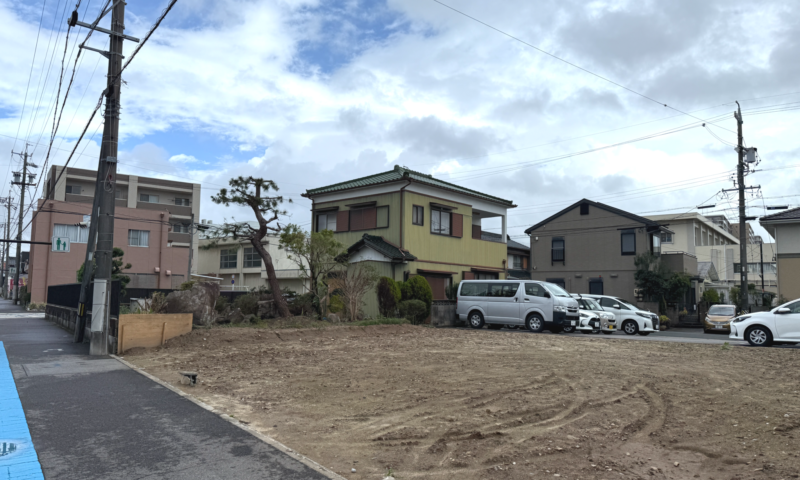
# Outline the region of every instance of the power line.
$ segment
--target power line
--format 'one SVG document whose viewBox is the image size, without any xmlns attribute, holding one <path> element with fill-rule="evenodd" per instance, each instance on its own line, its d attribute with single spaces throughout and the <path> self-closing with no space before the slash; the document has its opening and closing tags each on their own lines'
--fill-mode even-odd
<svg viewBox="0 0 800 480">
<path fill-rule="evenodd" d="M 540 52 L 580 70 L 623 89 L 628 91 L 645 99 L 673 110 L 684 115 L 694 118 L 701 121 L 706 121 L 698 117 L 662 102 L 603 76 L 555 55 L 540 48 L 504 31 L 459 10 L 438 0 L 431 0 L 437 3 L 472 20 L 496 31 L 508 37 Z"/>
</svg>

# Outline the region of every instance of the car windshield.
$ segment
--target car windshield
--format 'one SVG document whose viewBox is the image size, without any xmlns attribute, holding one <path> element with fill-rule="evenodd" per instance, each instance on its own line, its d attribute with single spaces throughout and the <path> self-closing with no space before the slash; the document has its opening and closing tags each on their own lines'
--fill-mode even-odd
<svg viewBox="0 0 800 480">
<path fill-rule="evenodd" d="M 582 298 L 581 300 L 582 308 L 586 310 L 602 310 L 602 308 L 592 299 L 586 298 Z"/>
<path fill-rule="evenodd" d="M 735 306 L 715 305 L 708 310 L 708 315 L 719 316 L 735 316 Z"/>
<path fill-rule="evenodd" d="M 571 297 L 570 294 L 563 289 L 559 286 L 555 284 L 549 283 L 543 283 L 546 287 L 546 289 L 556 296 L 561 297 Z"/>
<path fill-rule="evenodd" d="M 633 306 L 633 303 L 621 298 L 617 297 L 616 296 L 616 300 L 620 302 L 621 303 L 623 303 L 628 306 Z"/>
</svg>

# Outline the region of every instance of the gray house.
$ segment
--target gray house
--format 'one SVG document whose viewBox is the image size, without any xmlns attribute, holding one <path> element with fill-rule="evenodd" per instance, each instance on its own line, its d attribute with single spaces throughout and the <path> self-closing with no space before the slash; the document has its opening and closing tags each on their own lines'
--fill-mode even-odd
<svg viewBox="0 0 800 480">
<path fill-rule="evenodd" d="M 524 231 L 530 236 L 531 266 L 531 279 L 548 281 L 562 286 L 570 292 L 613 295 L 635 301 L 634 259 L 636 255 L 648 251 L 660 256 L 660 245 L 661 233 L 672 233 L 664 224 L 600 203 L 583 199 Z M 696 257 L 693 265 L 683 266 L 684 261 L 691 263 L 692 257 L 675 255 L 669 262 L 671 268 L 679 271 L 696 270 Z"/>
</svg>

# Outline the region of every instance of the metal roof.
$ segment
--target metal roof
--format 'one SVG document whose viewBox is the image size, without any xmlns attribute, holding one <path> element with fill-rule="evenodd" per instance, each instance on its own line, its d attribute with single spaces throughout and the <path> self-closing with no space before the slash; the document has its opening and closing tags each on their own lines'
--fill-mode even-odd
<svg viewBox="0 0 800 480">
<path fill-rule="evenodd" d="M 418 172 L 396 165 L 393 170 L 313 189 L 309 189 L 301 196 L 312 197 L 323 194 L 388 183 L 407 180 L 483 199 L 491 202 L 498 203 L 511 208 L 516 207 L 512 201 L 489 195 L 434 178 L 432 175 Z"/>
<path fill-rule="evenodd" d="M 760 223 L 775 221 L 796 220 L 800 221 L 800 207 L 796 208 L 761 217 L 759 218 Z"/>
</svg>

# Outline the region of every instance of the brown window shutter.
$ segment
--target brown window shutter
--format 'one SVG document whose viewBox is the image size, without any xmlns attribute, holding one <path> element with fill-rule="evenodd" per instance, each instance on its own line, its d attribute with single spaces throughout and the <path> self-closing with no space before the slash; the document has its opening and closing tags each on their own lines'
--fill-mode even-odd
<svg viewBox="0 0 800 480">
<path fill-rule="evenodd" d="M 475 278 L 474 272 L 468 271 L 463 271 L 462 274 L 463 280 L 474 280 Z"/>
<path fill-rule="evenodd" d="M 522 265 L 523 269 L 527 270 L 528 268 L 528 257 L 523 257 L 522 260 Z"/>
<path fill-rule="evenodd" d="M 481 226 L 479 225 L 472 225 L 472 238 L 475 239 L 481 239 Z"/>
<path fill-rule="evenodd" d="M 377 208 L 367 208 L 363 209 L 364 219 L 364 224 L 363 229 L 373 229 L 377 228 Z"/>
<path fill-rule="evenodd" d="M 349 215 L 351 211 L 347 210 L 337 212 L 337 232 L 345 232 L 349 231 Z"/>
<path fill-rule="evenodd" d="M 452 213 L 452 226 L 451 230 L 452 232 L 452 236 L 460 238 L 463 236 L 463 214 Z"/>
</svg>

